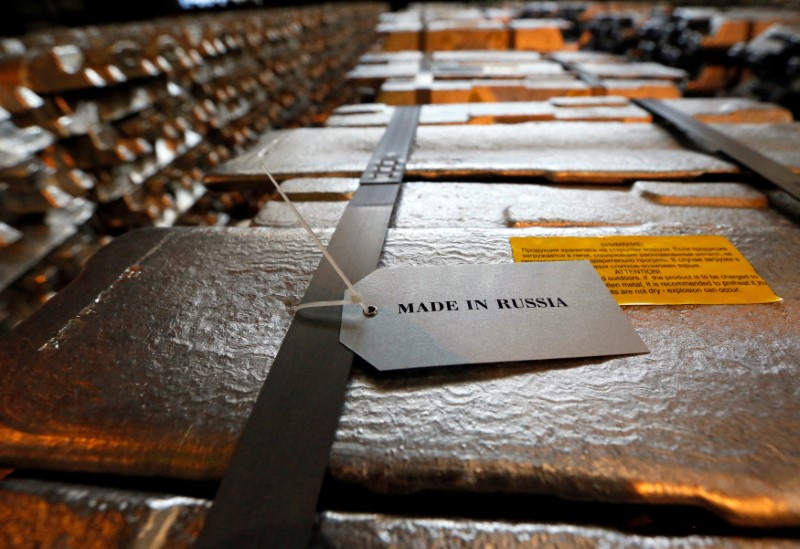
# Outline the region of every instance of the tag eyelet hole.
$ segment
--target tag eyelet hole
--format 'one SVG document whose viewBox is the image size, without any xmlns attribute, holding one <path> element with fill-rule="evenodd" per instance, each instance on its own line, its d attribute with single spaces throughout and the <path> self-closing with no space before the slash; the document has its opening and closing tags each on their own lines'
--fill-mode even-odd
<svg viewBox="0 0 800 549">
<path fill-rule="evenodd" d="M 364 316 L 369 317 L 373 317 L 377 315 L 378 311 L 377 307 L 376 307 L 372 305 L 367 306 L 367 310 L 363 312 Z"/>
</svg>

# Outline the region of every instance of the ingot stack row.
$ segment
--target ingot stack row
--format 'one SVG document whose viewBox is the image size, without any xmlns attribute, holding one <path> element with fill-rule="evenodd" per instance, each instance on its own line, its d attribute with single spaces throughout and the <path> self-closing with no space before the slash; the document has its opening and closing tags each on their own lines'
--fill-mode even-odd
<svg viewBox="0 0 800 549">
<path fill-rule="evenodd" d="M 380 5 L 366 3 L 292 9 L 279 9 L 187 16 L 143 22 L 42 32 L 0 41 L 0 151 L 0 292 L 14 286 L 0 295 L 4 317 L 0 319 L 3 330 L 13 325 L 70 280 L 87 256 L 112 237 L 135 227 L 172 225 L 183 215 L 182 224 L 226 224 L 231 210 L 252 207 L 243 196 L 226 193 L 207 196 L 201 180 L 204 171 L 241 152 L 266 128 L 320 123 L 331 109 L 352 97 L 342 75 L 370 42 Z"/>
</svg>

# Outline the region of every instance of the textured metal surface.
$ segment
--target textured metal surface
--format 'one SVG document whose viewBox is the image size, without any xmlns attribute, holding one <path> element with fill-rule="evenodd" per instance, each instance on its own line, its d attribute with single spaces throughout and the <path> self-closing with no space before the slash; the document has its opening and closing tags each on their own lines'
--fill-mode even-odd
<svg viewBox="0 0 800 549">
<path fill-rule="evenodd" d="M 619 95 L 631 98 L 638 98 L 659 99 L 664 100 L 681 98 L 682 94 L 676 84 L 670 81 L 650 79 L 618 79 L 606 78 L 601 81 L 601 89 L 604 94 L 611 95 Z"/>
<path fill-rule="evenodd" d="M 675 502 L 703 505 L 739 524 L 800 524 L 798 376 L 800 285 L 796 270 L 800 253 L 800 230 L 765 226 L 738 230 L 724 225 L 692 227 L 645 225 L 635 227 L 499 229 L 396 229 L 389 232 L 382 262 L 384 266 L 510 261 L 510 235 L 726 234 L 785 301 L 772 305 L 652 307 L 627 307 L 626 312 L 652 352 L 643 356 L 451 369 L 419 376 L 377 377 L 362 371 L 352 377 L 330 465 L 333 476 L 380 490 L 452 489 L 543 493 L 607 501 Z M 2 464 L 216 478 L 222 471 L 236 437 L 318 258 L 298 230 L 205 230 L 144 231 L 119 239 L 94 257 L 81 285 L 70 286 L 47 304 L 46 313 L 30 319 L 0 341 L 2 423 L 0 452 Z"/>
<path fill-rule="evenodd" d="M 300 200 L 349 200 L 353 195 L 359 186 L 359 180 L 352 178 L 298 178 L 285 181 L 281 186 L 285 194 L 293 201 Z M 282 199 L 276 191 L 271 197 L 273 199 Z"/>
<path fill-rule="evenodd" d="M 735 522 L 758 524 L 798 522 L 798 460 L 800 408 L 796 399 L 800 335 L 797 330 L 800 301 L 796 266 L 800 251 L 800 230 L 755 229 L 751 231 L 705 227 L 699 231 L 726 234 L 786 301 L 774 306 L 662 307 L 625 309 L 651 351 L 650 356 L 605 360 L 568 361 L 443 372 L 432 375 L 377 380 L 364 373 L 353 378 L 331 464 L 335 476 L 391 491 L 427 488 L 549 492 L 579 498 L 703 504 Z M 682 234 L 696 230 L 654 227 L 512 231 L 394 231 L 387 242 L 383 265 L 508 261 L 507 238 L 513 234 Z"/>
<path fill-rule="evenodd" d="M 306 314 L 294 316 L 236 444 L 236 448 L 221 482 L 197 547 L 209 549 L 230 546 L 257 548 L 266 547 L 302 547 L 310 541 L 316 506 L 336 431 L 354 356 L 349 350 L 339 344 L 340 309 L 329 307 Z M 303 303 L 339 300 L 352 280 L 361 280 L 377 267 L 403 176 L 407 156 L 416 132 L 419 108 L 397 110 L 372 154 L 370 169 L 361 176 L 361 185 L 348 205 L 303 296 Z M 383 175 L 381 168 L 374 165 L 377 160 L 383 166 L 388 160 L 396 164 L 390 175 Z"/>
<path fill-rule="evenodd" d="M 675 127 L 694 142 L 711 151 L 720 153 L 759 175 L 763 178 L 791 195 L 800 201 L 800 177 L 790 169 L 794 165 L 783 156 L 771 157 L 763 154 L 740 139 L 741 134 L 737 131 L 725 132 L 717 130 L 694 119 L 664 104 L 654 101 L 640 101 L 639 105 L 649 110 Z M 765 142 L 775 138 L 775 134 L 764 138 Z"/>
<path fill-rule="evenodd" d="M 471 124 L 516 123 L 533 121 L 556 120 L 649 122 L 651 118 L 646 111 L 629 104 L 611 106 L 583 107 L 558 107 L 551 102 L 533 102 L 483 103 L 467 103 L 440 105 L 422 105 L 420 124 L 424 125 L 441 124 Z M 326 122 L 327 127 L 346 126 L 371 126 L 386 125 L 396 107 L 380 104 L 374 104 L 338 109 Z"/>
<path fill-rule="evenodd" d="M 54 140 L 52 135 L 38 127 L 20 128 L 10 121 L 0 121 L 0 170 L 12 168 L 30 158 L 37 152 L 52 144 Z"/>
<path fill-rule="evenodd" d="M 766 209 L 766 197 L 746 186 L 733 184 L 655 183 L 636 182 L 632 187 L 601 187 L 588 189 L 572 186 L 448 183 L 410 183 L 405 185 L 395 220 L 397 227 L 421 228 L 452 227 L 456 224 L 471 227 L 529 226 L 560 227 L 640 225 L 644 226 L 655 223 L 674 226 L 711 226 L 718 224 L 757 226 L 792 226 L 790 222 L 774 211 Z M 588 201 L 592 208 L 585 208 Z"/>
<path fill-rule="evenodd" d="M 554 98 L 546 102 L 476 103 L 437 105 L 423 105 L 420 116 L 420 124 L 463 124 L 514 123 L 549 120 L 570 121 L 602 121 L 649 122 L 653 119 L 648 112 L 630 103 L 624 98 L 612 98 L 606 105 L 603 97 L 584 98 Z M 792 123 L 792 113 L 778 105 L 745 99 L 694 98 L 688 99 L 668 100 L 667 104 L 706 123 Z M 388 124 L 395 107 L 381 104 L 361 104 L 338 108 L 327 122 L 326 126 L 375 126 Z"/>
<path fill-rule="evenodd" d="M 0 221 L 0 248 L 5 247 L 21 239 L 23 235 L 20 231 L 9 225 Z"/>
<path fill-rule="evenodd" d="M 431 547 L 466 548 L 519 548 L 566 547 L 591 549 L 599 547 L 612 547 L 622 549 L 663 549 L 677 547 L 688 549 L 703 548 L 746 549 L 788 548 L 796 547 L 797 541 L 774 539 L 765 540 L 730 537 L 704 536 L 642 536 L 604 528 L 558 524 L 516 523 L 434 518 L 410 518 L 386 515 L 327 512 L 321 515 L 318 540 L 319 546 L 333 548 L 366 547 L 401 547 L 413 549 L 423 549 Z"/>
<path fill-rule="evenodd" d="M 626 63 L 598 63 L 586 62 L 575 64 L 576 69 L 583 71 L 601 78 L 624 79 L 644 79 L 667 80 L 678 81 L 687 78 L 687 74 L 685 70 L 673 68 L 657 63 L 636 63 L 632 62 Z"/>
<path fill-rule="evenodd" d="M 439 177 L 474 177 L 484 175 L 543 177 L 557 181 L 617 182 L 631 179 L 662 178 L 690 178 L 704 174 L 735 173 L 739 170 L 733 165 L 710 155 L 685 149 L 666 130 L 651 124 L 556 122 L 532 122 L 518 125 L 458 126 L 421 126 L 407 166 L 408 176 Z M 366 167 L 371 151 L 383 130 L 379 128 L 322 128 L 268 132 L 253 149 L 222 166 L 207 177 L 208 184 L 244 181 L 262 181 L 264 161 L 257 155 L 265 148 L 270 150 L 265 166 L 275 177 L 286 178 L 306 175 L 357 176 Z M 800 123 L 778 125 L 726 124 L 720 130 L 789 167 L 800 168 Z"/>
<path fill-rule="evenodd" d="M 209 502 L 193 498 L 177 497 L 32 480 L 17 479 L 0 481 L 0 546 L 19 549 L 48 547 L 69 548 L 91 548 L 128 547 L 132 549 L 190 548 L 202 525 Z"/>
<path fill-rule="evenodd" d="M 675 99 L 681 97 L 680 89 L 672 82 L 664 80 L 646 79 L 594 79 L 585 82 L 573 77 L 560 77 L 555 75 L 545 78 L 467 79 L 438 80 L 431 82 L 421 82 L 409 80 L 387 80 L 381 86 L 376 98 L 378 102 L 395 105 L 402 105 L 475 102 L 535 101 L 564 96 L 616 95 L 631 98 L 666 99 Z"/>
<path fill-rule="evenodd" d="M 341 217 L 347 205 L 345 201 L 329 202 L 294 202 L 295 207 L 312 227 L 334 227 Z M 252 220 L 253 225 L 267 227 L 298 227 L 297 217 L 289 206 L 285 203 L 272 200 L 267 203 Z"/>
<path fill-rule="evenodd" d="M 562 63 L 574 64 L 577 63 L 624 63 L 628 60 L 623 56 L 618 55 L 605 52 L 582 50 L 580 51 L 563 51 L 550 53 L 548 57 Z"/>
<path fill-rule="evenodd" d="M 0 289 L 4 288 L 34 266 L 57 247 L 77 232 L 79 226 L 85 223 L 92 215 L 95 209 L 93 204 L 82 199 L 74 198 L 65 208 L 52 210 L 45 216 L 45 223 L 40 225 L 19 224 L 18 229 L 22 237 L 0 250 Z"/>
<path fill-rule="evenodd" d="M 400 105 L 477 102 L 527 101 L 539 101 L 560 96 L 588 96 L 592 94 L 592 90 L 589 86 L 573 77 L 551 77 L 544 79 L 531 78 L 525 79 L 467 79 L 439 80 L 432 82 L 425 82 L 394 80 L 384 82 L 376 97 L 377 101 L 389 104 Z M 647 97 L 662 97 L 662 95 L 643 94 Z"/>
<path fill-rule="evenodd" d="M 681 98 L 683 99 L 665 100 L 666 104 L 707 124 L 724 123 L 789 123 L 793 121 L 791 112 L 777 104 L 742 98 Z"/>
<path fill-rule="evenodd" d="M 6 336 L 0 346 L 0 360 L 5 372 L 0 384 L 2 394 L 1 461 L 46 467 L 91 470 L 198 476 L 219 476 L 232 450 L 235 438 L 266 375 L 266 363 L 273 358 L 281 341 L 262 337 L 275 330 L 274 320 L 260 304 L 294 302 L 299 297 L 295 287 L 290 292 L 285 285 L 286 276 L 307 282 L 319 258 L 293 234 L 293 239 L 248 238 L 259 234 L 240 232 L 238 236 L 249 242 L 246 263 L 225 256 L 236 251 L 219 249 L 211 256 L 201 257 L 220 246 L 211 232 L 204 237 L 184 231 L 156 230 L 125 235 L 93 257 L 79 285 L 71 285 L 57 295 L 43 311 Z M 297 272 L 280 258 L 265 259 L 268 250 L 276 244 L 297 251 Z M 227 292 L 232 281 L 198 274 L 219 260 L 237 281 L 235 292 Z M 142 283 L 153 291 L 157 286 L 171 294 L 153 302 L 142 298 Z M 256 276 L 245 286 L 238 287 L 242 268 Z M 214 304 L 216 294 L 225 294 L 225 314 L 220 303 Z M 207 312 L 192 310 L 204 303 L 212 306 Z M 187 246 L 200 252 L 200 256 L 186 255 Z M 125 324 L 112 329 L 113 319 Z M 281 334 L 288 323 L 280 322 Z"/>
<path fill-rule="evenodd" d="M 489 79 L 547 78 L 568 76 L 558 63 L 536 59 L 508 59 L 502 51 L 496 56 L 486 56 L 482 59 L 466 56 L 462 58 L 440 59 L 433 55 L 429 73 L 435 79 L 491 78 Z M 360 64 L 346 76 L 357 84 L 376 86 L 390 78 L 414 78 L 422 72 L 421 59 L 411 60 L 401 58 L 385 63 L 370 63 Z"/>
<path fill-rule="evenodd" d="M 58 547 L 159 549 L 191 547 L 201 526 L 210 503 L 206 500 L 23 479 L 0 482 L 0 517 L 4 521 L 0 533 L 0 546 L 18 548 Z M 599 546 L 663 548 L 672 547 L 720 547 L 729 548 L 794 547 L 795 541 L 776 539 L 763 540 L 713 536 L 668 537 L 664 536 L 641 536 L 600 527 L 522 522 L 514 524 L 503 522 L 348 513 L 327 511 L 320 514 L 314 547 L 408 547 L 420 549 L 443 544 L 449 547 L 537 547 L 548 546 L 595 547 Z"/>
<path fill-rule="evenodd" d="M 642 181 L 623 187 L 486 183 L 409 182 L 403 185 L 398 206 L 394 216 L 394 226 L 398 228 L 445 228 L 459 226 L 493 228 L 521 226 L 563 227 L 663 224 L 677 226 L 702 225 L 791 226 L 791 222 L 779 213 L 768 208 L 767 196 L 747 185 L 733 183 L 651 182 Z M 296 206 L 313 227 L 334 227 L 345 208 L 341 196 L 333 192 L 326 201 L 323 191 L 327 186 L 334 189 L 353 179 L 291 179 L 283 185 L 295 189 L 315 192 L 297 193 L 293 199 Z M 296 217 L 282 201 L 270 201 L 260 210 L 253 223 L 260 226 L 281 227 L 297 227 Z"/>
</svg>

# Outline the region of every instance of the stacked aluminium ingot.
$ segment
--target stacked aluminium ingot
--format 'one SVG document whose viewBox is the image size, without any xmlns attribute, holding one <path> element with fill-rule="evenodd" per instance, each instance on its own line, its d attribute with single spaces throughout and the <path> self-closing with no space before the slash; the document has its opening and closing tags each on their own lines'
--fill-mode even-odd
<svg viewBox="0 0 800 549">
<path fill-rule="evenodd" d="M 1 326 L 6 329 L 30 312 L 30 306 L 18 307 L 22 300 L 35 306 L 71 279 L 44 258 L 82 226 L 82 233 L 66 245 L 69 250 L 83 242 L 86 251 L 76 255 L 77 266 L 100 244 L 100 237 L 116 235 L 134 227 L 172 225 L 193 206 L 196 210 L 185 221 L 204 224 L 223 223 L 229 219 L 225 208 L 244 202 L 242 196 L 225 194 L 203 198 L 202 172 L 242 151 L 265 129 L 289 124 L 302 125 L 322 122 L 330 110 L 350 97 L 342 75 L 369 44 L 379 7 L 373 4 L 344 4 L 334 7 L 248 11 L 160 19 L 147 22 L 42 32 L 4 41 L 0 53 L 0 103 L 3 128 L 0 145 L 7 152 L 0 167 L 0 247 L 0 292 L 20 279 L 13 292 L 0 297 L 6 319 Z M 25 283 L 19 278 L 28 271 L 30 280 L 47 280 L 47 284 Z M 45 213 L 73 211 L 72 215 L 45 219 Z M 27 229 L 44 234 L 22 236 Z"/>
<path fill-rule="evenodd" d="M 627 307 L 624 311 L 651 351 L 645 355 L 489 365 L 379 376 L 362 364 L 354 367 L 329 464 L 331 490 L 321 502 L 316 542 L 325 547 L 400 546 L 792 546 L 800 524 L 798 372 L 800 302 L 798 222 L 770 207 L 771 193 L 728 161 L 686 146 L 623 96 L 586 96 L 513 103 L 425 105 L 379 267 L 510 262 L 512 236 L 727 235 L 784 301 L 759 305 Z M 0 342 L 0 467 L 55 471 L 43 481 L 12 473 L 0 485 L 0 539 L 26 540 L 186 546 L 195 539 L 211 496 L 166 498 L 149 492 L 153 487 L 185 497 L 187 486 L 167 479 L 218 480 L 320 256 L 303 232 L 292 225 L 286 205 L 271 198 L 249 228 L 149 229 L 125 235 L 98 253 L 78 280 Z M 273 173 L 325 241 L 355 191 L 394 106 L 373 103 L 339 109 L 326 128 L 267 131 L 253 148 L 207 174 L 208 187 L 265 188 L 264 166 Z M 800 128 L 783 108 L 750 101 L 676 99 L 670 103 L 800 172 Z M 108 487 L 57 479 L 63 470 L 100 474 Z M 113 480 L 134 474 L 143 487 Z M 569 63 L 587 62 L 573 51 Z"/>
<path fill-rule="evenodd" d="M 562 96 L 617 95 L 645 98 L 675 98 L 680 96 L 679 86 L 687 76 L 684 71 L 653 63 L 627 63 L 619 56 L 576 51 L 579 42 L 565 40 L 565 36 L 573 37 L 582 24 L 573 16 L 570 20 L 559 18 L 537 18 L 535 15 L 559 13 L 525 9 L 522 4 L 501 9 L 481 9 L 458 7 L 421 6 L 383 18 L 379 27 L 383 48 L 382 52 L 362 57 L 361 64 L 349 75 L 353 81 L 375 93 L 379 102 L 390 104 L 443 103 L 500 101 L 536 101 Z"/>
</svg>

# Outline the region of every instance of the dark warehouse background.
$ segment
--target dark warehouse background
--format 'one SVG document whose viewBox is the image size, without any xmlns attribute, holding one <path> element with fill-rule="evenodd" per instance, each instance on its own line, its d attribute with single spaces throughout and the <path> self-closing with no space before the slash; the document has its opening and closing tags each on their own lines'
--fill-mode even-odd
<svg viewBox="0 0 800 549">
<path fill-rule="evenodd" d="M 111 2 L 107 0 L 16 0 L 3 4 L 3 15 L 0 19 L 0 36 L 15 36 L 34 30 L 57 26 L 78 26 L 149 19 L 154 17 L 174 15 L 182 13 L 203 11 L 208 12 L 259 7 L 297 6 L 322 3 L 311 0 L 289 1 L 253 0 L 122 0 Z M 403 7 L 409 2 L 396 0 L 386 3 L 396 10 Z"/>
</svg>

